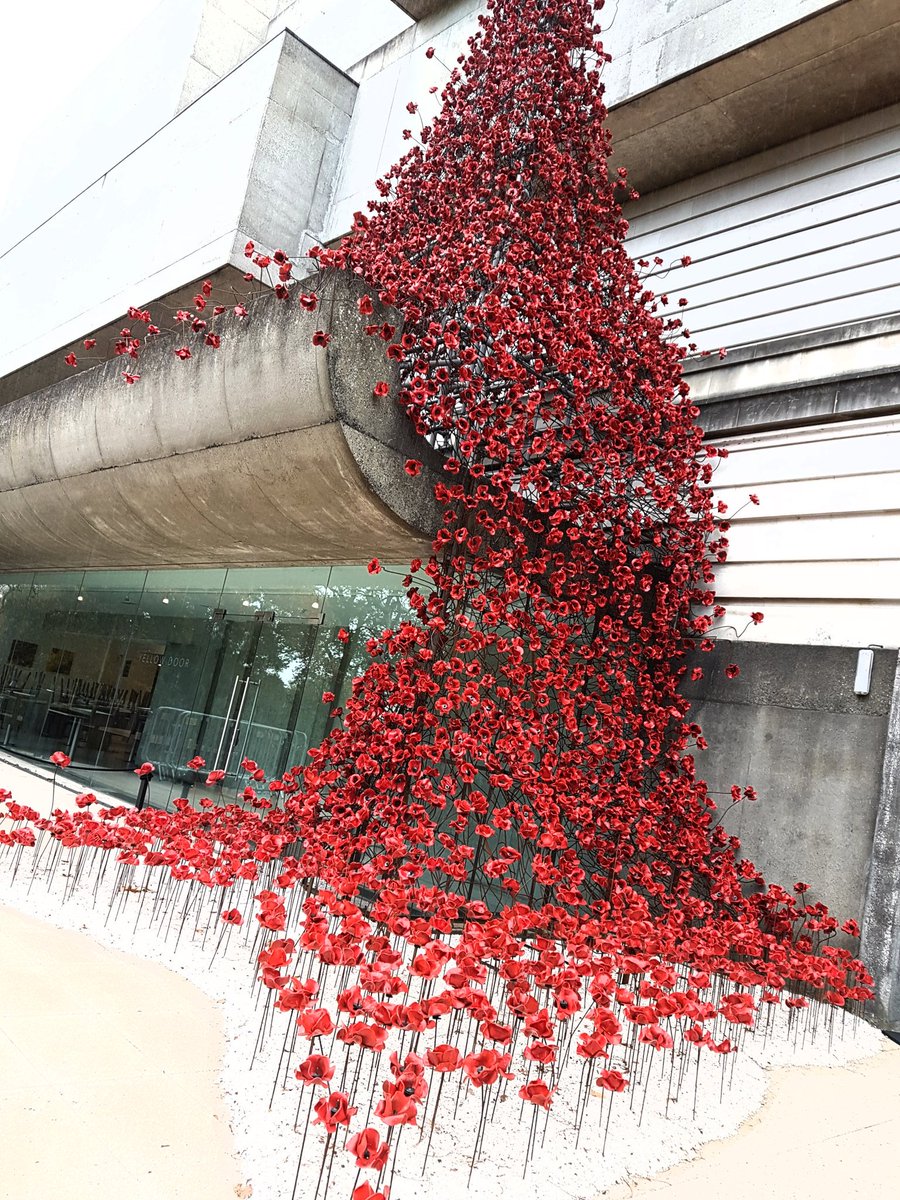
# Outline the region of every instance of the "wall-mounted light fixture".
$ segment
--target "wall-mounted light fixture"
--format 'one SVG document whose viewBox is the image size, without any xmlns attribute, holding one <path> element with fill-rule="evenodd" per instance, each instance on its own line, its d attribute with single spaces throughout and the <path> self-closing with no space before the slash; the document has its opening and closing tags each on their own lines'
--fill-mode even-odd
<svg viewBox="0 0 900 1200">
<path fill-rule="evenodd" d="M 874 649 L 879 647 L 870 647 L 858 650 L 856 673 L 854 683 L 854 691 L 857 696 L 866 696 L 870 694 L 874 660 Z"/>
</svg>

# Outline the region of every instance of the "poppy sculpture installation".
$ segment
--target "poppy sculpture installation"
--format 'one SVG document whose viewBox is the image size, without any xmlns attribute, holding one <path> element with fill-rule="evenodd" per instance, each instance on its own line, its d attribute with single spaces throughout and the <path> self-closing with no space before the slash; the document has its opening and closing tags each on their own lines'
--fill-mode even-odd
<svg viewBox="0 0 900 1200">
<path fill-rule="evenodd" d="M 839 923 L 824 909 L 765 881 L 722 826 L 689 751 L 701 736 L 678 689 L 688 652 L 708 647 L 714 564 L 725 559 L 727 526 L 710 498 L 715 451 L 704 446 L 680 367 L 688 335 L 650 294 L 623 247 L 626 173 L 610 171 L 595 0 L 489 0 L 479 35 L 450 77 L 440 114 L 379 186 L 381 197 L 337 249 L 313 251 L 321 281 L 337 270 L 362 279 L 361 321 L 387 305 L 397 322 L 366 325 L 368 335 L 385 338 L 396 400 L 444 461 L 445 480 L 435 490 L 444 515 L 430 558 L 408 577 L 410 618 L 368 644 L 371 661 L 310 761 L 271 782 L 254 762 L 242 804 L 176 803 L 175 812 L 85 809 L 44 820 L 10 801 L 6 842 L 19 851 L 38 837 L 77 853 L 117 852 L 122 870 L 142 866 L 208 893 L 224 927 L 241 926 L 253 901 L 262 942 L 254 945 L 269 1008 L 290 1015 L 292 1048 L 309 1043 L 295 1076 L 311 1092 L 306 1119 L 325 1128 L 325 1156 L 345 1155 L 370 1176 L 353 1194 L 366 1200 L 388 1181 L 404 1124 L 433 1127 L 447 1079 L 487 1092 L 511 1086 L 532 1113 L 552 1105 L 566 1061 L 582 1070 L 576 1121 L 594 1085 L 606 1095 L 641 1083 L 653 1052 L 727 1051 L 764 1005 L 804 1008 L 811 996 L 839 1007 L 868 999 L 870 977 L 848 950 L 831 944 Z M 288 257 L 280 255 L 282 299 L 294 300 Z M 315 311 L 317 289 L 307 286 L 299 303 Z M 412 582 L 421 567 L 430 579 L 428 595 Z M 385 1052 L 385 1071 L 360 1067 Z"/>
</svg>

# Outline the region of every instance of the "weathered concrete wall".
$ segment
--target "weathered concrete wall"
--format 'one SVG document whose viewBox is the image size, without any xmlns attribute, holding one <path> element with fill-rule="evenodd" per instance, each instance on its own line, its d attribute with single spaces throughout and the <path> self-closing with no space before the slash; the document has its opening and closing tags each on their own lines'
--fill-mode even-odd
<svg viewBox="0 0 900 1200">
<path fill-rule="evenodd" d="M 411 16 L 391 0 L 332 0 L 327 5 L 320 0 L 279 0 L 278 13 L 269 23 L 268 38 L 273 37 L 285 29 L 291 30 L 339 68 L 347 71 L 379 47 L 392 40 L 411 24 Z"/>
<path fill-rule="evenodd" d="M 382 341 L 362 336 L 353 284 L 341 276 L 329 294 L 330 312 L 311 314 L 263 295 L 244 324 L 233 320 L 218 352 L 201 350 L 187 363 L 175 358 L 170 337 L 149 346 L 139 386 L 124 385 L 118 359 L 0 408 L 0 566 L 10 569 L 364 562 L 376 554 L 390 561 L 412 557 L 426 546 L 438 518 L 432 488 L 440 463 L 392 400 L 372 397 L 374 382 L 391 378 Z M 335 351 L 313 348 L 310 337 L 320 324 L 332 328 Z M 425 462 L 423 476 L 413 479 L 403 469 L 408 456 Z"/>
<path fill-rule="evenodd" d="M 2 182 L 0 186 L 0 252 L 5 252 L 107 172 L 127 153 L 151 137 L 175 114 L 178 104 L 206 0 L 157 0 L 152 4 L 117 9 L 115 22 L 103 16 L 103 7 L 93 4 L 66 5 L 69 11 L 54 19 L 64 6 L 9 4 L 3 5 L 3 40 L 5 53 L 21 58 L 34 56 L 34 73 L 43 81 L 21 98 L 22 120 L 7 114 L 6 129 L 17 126 L 28 135 L 16 148 L 16 131 L 10 137 L 4 132 Z M 78 22 L 92 42 L 92 54 L 82 56 L 69 40 L 65 21 Z M 47 74 L 59 75 L 62 64 L 66 77 L 52 81 L 53 107 L 45 108 L 31 98 L 44 92 L 43 79 Z M 57 57 L 42 44 L 41 33 L 55 45 Z"/>
<path fill-rule="evenodd" d="M 608 70 L 608 85 L 613 103 L 644 93 L 672 79 L 769 36 L 776 32 L 836 5 L 835 0 L 651 0 L 622 0 L 608 4 L 597 16 L 606 33 L 606 39 L 615 56 L 615 65 Z M 457 5 L 455 0 L 393 0 L 398 7 L 419 22 L 427 21 L 431 32 Z"/>
<path fill-rule="evenodd" d="M 606 31 L 605 39 L 614 57 L 605 74 L 611 104 L 618 104 L 662 86 L 671 80 L 729 56 L 741 48 L 757 45 L 775 34 L 843 4 L 848 9 L 856 6 L 843 0 L 619 0 L 600 11 L 600 22 Z"/>
<path fill-rule="evenodd" d="M 878 929 L 891 944 L 886 960 L 900 951 L 882 923 L 900 924 L 900 873 L 897 869 L 897 826 L 888 834 L 886 826 L 897 819 L 897 744 L 894 748 L 893 818 L 885 816 L 883 786 L 889 719 L 895 694 L 896 651 L 876 651 L 870 696 L 854 695 L 857 650 L 850 648 L 789 646 L 721 641 L 713 652 L 696 656 L 705 673 L 703 681 L 684 685 L 710 749 L 696 754 L 699 775 L 707 781 L 724 813 L 725 826 L 740 837 L 745 852 L 770 881 L 789 888 L 798 880 L 812 885 L 807 898 L 825 902 L 841 920 L 852 918 L 862 923 L 873 902 L 866 903 L 876 826 L 882 830 L 884 880 L 879 884 Z M 731 785 L 756 787 L 760 800 L 731 806 Z M 742 670 L 735 680 L 726 679 L 724 667 L 735 662 Z M 897 961 L 891 967 L 900 993 Z M 875 928 L 869 919 L 871 943 Z"/>
<path fill-rule="evenodd" d="M 339 158 L 356 98 L 356 84 L 347 76 L 334 68 L 305 43 L 289 34 L 273 42 L 280 49 L 271 91 L 261 120 L 252 164 L 247 179 L 238 230 L 259 244 L 296 254 L 301 248 L 304 232 L 311 231 L 316 240 L 324 224 L 332 199 Z M 240 255 L 244 248 L 238 236 L 234 250 Z"/>
<path fill-rule="evenodd" d="M 883 1028 L 900 1030 L 900 659 L 898 661 L 887 733 L 887 742 L 883 765 L 878 816 L 876 824 L 862 927 L 862 941 L 865 960 L 876 980 L 876 1016 Z"/>
<path fill-rule="evenodd" d="M 436 14 L 443 8 L 448 7 L 449 0 L 393 0 L 397 7 L 418 21 Z"/>
<path fill-rule="evenodd" d="M 248 57 L 267 40 L 269 23 L 279 7 L 279 0 L 204 0 L 196 38 L 186 69 L 178 109 L 182 110 Z"/>
</svg>

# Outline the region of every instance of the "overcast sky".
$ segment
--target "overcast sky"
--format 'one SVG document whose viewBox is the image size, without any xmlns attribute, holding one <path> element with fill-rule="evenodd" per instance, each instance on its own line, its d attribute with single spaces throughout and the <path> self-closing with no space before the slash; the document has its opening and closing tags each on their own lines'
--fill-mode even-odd
<svg viewBox="0 0 900 1200">
<path fill-rule="evenodd" d="M 165 0 L 145 0 L 134 6 L 115 0 L 39 0 L 38 4 L 0 0 L 0 251 L 9 246 L 143 140 L 139 121 L 142 98 L 129 81 L 153 79 L 153 33 L 170 19 L 171 5 Z M 300 35 L 344 69 L 409 23 L 388 0 L 299 0 L 290 21 Z M 129 124 L 121 115 L 131 104 L 136 118 Z M 140 130 L 129 145 L 129 129 Z"/>
</svg>

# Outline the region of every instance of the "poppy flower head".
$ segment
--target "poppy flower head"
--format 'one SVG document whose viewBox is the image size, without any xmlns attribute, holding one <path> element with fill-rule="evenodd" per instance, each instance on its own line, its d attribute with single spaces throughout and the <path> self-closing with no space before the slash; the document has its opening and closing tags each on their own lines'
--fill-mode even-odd
<svg viewBox="0 0 900 1200">
<path fill-rule="evenodd" d="M 372 1127 L 367 1127 L 349 1139 L 346 1145 L 347 1151 L 354 1156 L 357 1167 L 361 1169 L 383 1170 L 387 1162 L 390 1151 L 389 1143 L 382 1142 L 378 1131 Z M 369 1200 L 375 1195 L 370 1189 Z"/>
<path fill-rule="evenodd" d="M 313 1119 L 313 1124 L 322 1124 L 330 1135 L 335 1133 L 339 1126 L 347 1126 L 358 1109 L 350 1106 L 348 1094 L 342 1092 L 333 1092 L 328 1096 L 322 1098 L 314 1104 L 313 1110 L 316 1115 Z"/>
<path fill-rule="evenodd" d="M 628 1085 L 628 1081 L 622 1073 L 616 1070 L 604 1070 L 596 1080 L 596 1084 L 599 1088 L 616 1093 L 624 1091 Z"/>
<path fill-rule="evenodd" d="M 334 1075 L 334 1068 L 328 1056 L 321 1054 L 311 1054 L 301 1063 L 295 1074 L 297 1079 L 305 1086 L 316 1086 L 327 1087 Z"/>
</svg>

